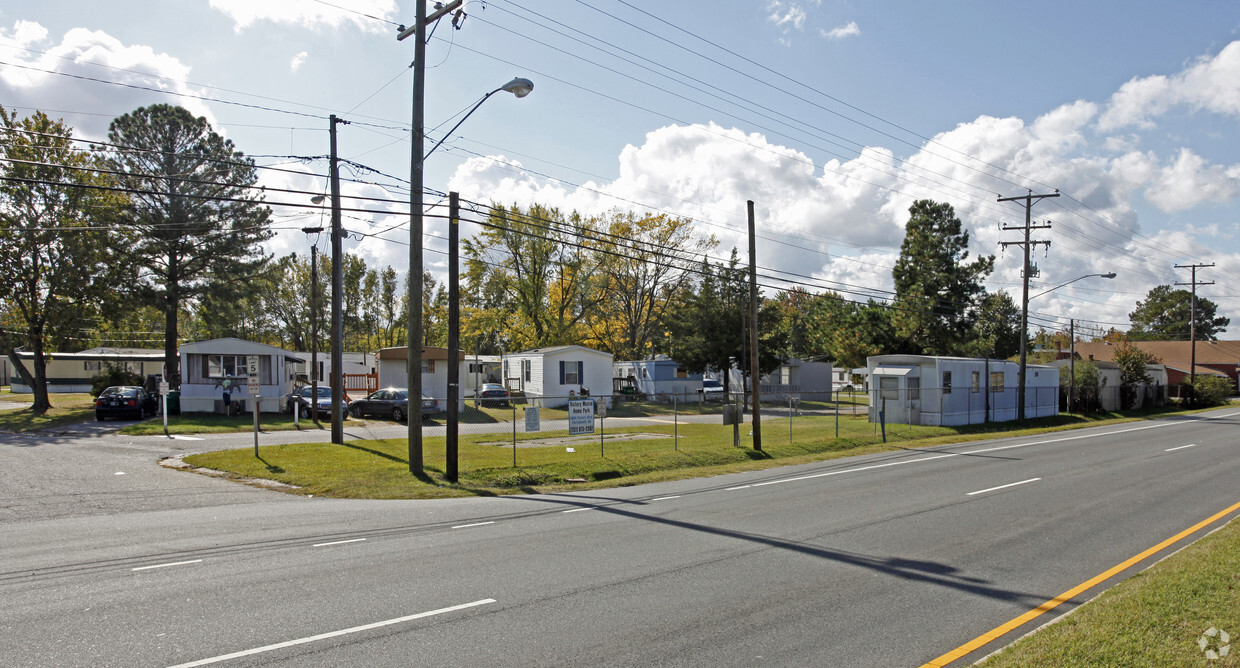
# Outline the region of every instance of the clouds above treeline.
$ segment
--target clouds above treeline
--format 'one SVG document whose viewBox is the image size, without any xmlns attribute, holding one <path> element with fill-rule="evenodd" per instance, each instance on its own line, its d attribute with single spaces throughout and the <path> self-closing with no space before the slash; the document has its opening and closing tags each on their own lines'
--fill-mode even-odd
<svg viewBox="0 0 1240 668">
<path fill-rule="evenodd" d="M 854 297 L 888 290 L 910 203 L 921 197 L 950 202 L 971 232 L 972 254 L 999 255 L 990 288 L 1016 292 L 1021 278 L 1017 251 L 1002 252 L 999 243 L 1017 238 L 1000 228 L 1024 222 L 1023 208 L 996 198 L 1059 189 L 1063 196 L 1037 204 L 1034 219 L 1054 221 L 1052 229 L 1034 236 L 1054 241 L 1049 254 L 1038 249 L 1039 285 L 1047 288 L 1084 274 L 1116 271 L 1121 277 L 1103 287 L 1084 282 L 1040 298 L 1035 306 L 1044 313 L 1124 323 L 1138 298 L 1155 285 L 1185 280 L 1172 266 L 1188 258 L 1209 258 L 1222 271 L 1240 273 L 1233 218 L 1240 190 L 1240 164 L 1211 158 L 1208 139 L 1167 134 L 1164 125 L 1204 117 L 1233 125 L 1240 112 L 1240 40 L 1190 62 L 1177 72 L 1136 76 L 1097 100 L 1067 100 L 1033 118 L 978 116 L 908 145 L 872 145 L 847 158 L 832 157 L 727 123 L 671 124 L 649 130 L 640 142 L 615 147 L 616 178 L 576 183 L 557 181 L 500 152 L 463 161 L 446 185 L 468 199 L 526 206 L 536 203 L 597 215 L 615 208 L 664 211 L 693 219 L 703 233 L 720 238 L 723 256 L 733 246 L 744 250 L 745 200 L 754 200 L 760 223 L 759 261 L 763 266 L 814 278 L 811 287 L 852 290 Z M 0 68 L 0 101 L 9 107 L 75 112 L 70 122 L 79 136 L 103 138 L 112 114 L 87 114 L 85 110 L 126 110 L 160 101 L 180 104 L 214 122 L 218 109 L 191 85 L 191 68 L 173 56 L 142 45 L 126 44 L 104 32 L 77 28 L 55 37 L 36 22 L 18 21 L 0 31 L 10 65 Z M 319 3 L 212 0 L 211 6 L 228 17 L 237 31 L 257 30 L 265 20 L 303 26 L 390 31 L 383 23 Z M 374 262 L 404 269 L 406 248 L 369 237 L 347 243 Z M 803 10 L 814 2 L 770 2 L 770 22 L 792 29 L 804 28 Z M 320 168 L 305 166 L 305 175 L 264 176 L 271 187 L 321 188 Z M 352 5 L 369 15 L 394 20 L 399 9 L 394 1 L 375 0 Z M 298 49 L 279 65 L 287 71 L 313 66 L 314 54 Z M 305 245 L 298 231 L 279 235 L 272 251 L 285 252 Z M 100 78 L 126 85 L 88 85 L 63 73 L 89 76 L 93 67 Z M 1240 314 L 1240 300 L 1217 298 L 1225 315 Z M 371 186 L 350 186 L 358 195 L 391 196 Z M 860 27 L 843 22 L 836 37 L 858 34 Z M 377 216 L 369 227 L 386 228 L 400 221 Z"/>
<path fill-rule="evenodd" d="M 500 157 L 474 158 L 461 165 L 449 185 L 467 197 L 525 204 L 540 202 L 591 213 L 634 202 L 696 219 L 704 232 L 717 235 L 726 247 L 747 248 L 743 237 L 745 200 L 754 199 L 762 221 L 759 263 L 836 282 L 821 284 L 891 288 L 890 270 L 897 254 L 909 205 L 920 197 L 950 202 L 971 231 L 973 253 L 1000 255 L 991 288 L 1015 292 L 1020 280 L 1019 248 L 1003 253 L 999 243 L 1020 238 L 1002 227 L 1024 223 L 1024 209 L 996 198 L 1060 189 L 1062 196 L 1035 206 L 1034 220 L 1053 220 L 1053 228 L 1034 237 L 1053 239 L 1053 250 L 1038 259 L 1041 274 L 1034 283 L 1050 287 L 1080 275 L 1116 271 L 1122 278 L 1106 286 L 1081 285 L 1042 298 L 1036 306 L 1050 312 L 1124 324 L 1137 299 L 1156 284 L 1178 281 L 1173 265 L 1186 257 L 1212 257 L 1225 270 L 1240 269 L 1240 257 L 1221 253 L 1220 238 L 1235 233 L 1232 220 L 1166 226 L 1177 215 L 1234 203 L 1240 192 L 1240 163 L 1214 164 L 1188 145 L 1163 153 L 1146 147 L 1162 117 L 1178 113 L 1207 113 L 1233 116 L 1240 112 L 1240 41 L 1171 75 L 1134 78 L 1104 101 L 1071 101 L 1031 120 L 982 116 L 944 131 L 905 156 L 886 146 L 870 146 L 852 159 L 817 161 L 798 149 L 771 142 L 764 135 L 712 124 L 671 125 L 648 132 L 642 144 L 625 146 L 619 153 L 619 178 L 570 188 L 523 171 L 519 163 Z M 1226 304 L 1234 313 L 1240 303 Z"/>
</svg>

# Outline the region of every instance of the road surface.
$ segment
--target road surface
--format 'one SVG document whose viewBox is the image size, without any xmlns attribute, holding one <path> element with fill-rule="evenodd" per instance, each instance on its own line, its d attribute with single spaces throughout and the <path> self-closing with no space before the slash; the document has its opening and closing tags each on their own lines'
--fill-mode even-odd
<svg viewBox="0 0 1240 668">
<path fill-rule="evenodd" d="M 0 441 L 0 464 L 8 468 L 59 457 L 84 492 L 81 505 L 28 502 L 6 483 L 0 554 L 0 602 L 7 666 L 334 665 L 408 666 L 753 665 L 918 666 L 966 646 L 950 665 L 964 665 L 1095 595 L 1104 587 L 1236 515 L 1240 505 L 1239 410 L 1228 409 L 1207 414 L 1020 438 L 896 452 L 719 477 L 582 493 L 436 501 L 349 501 L 295 497 L 156 468 L 157 449 L 179 447 L 105 436 L 23 445 L 10 438 Z M 1094 587 L 1082 589 L 1042 617 L 970 649 L 967 643 L 1195 526 L 1194 530 Z"/>
</svg>

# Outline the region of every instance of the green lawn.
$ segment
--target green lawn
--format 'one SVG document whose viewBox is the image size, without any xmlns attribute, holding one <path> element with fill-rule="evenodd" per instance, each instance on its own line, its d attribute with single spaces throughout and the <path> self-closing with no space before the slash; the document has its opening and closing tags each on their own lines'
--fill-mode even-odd
<svg viewBox="0 0 1240 668">
<path fill-rule="evenodd" d="M 0 432 L 28 432 L 56 428 L 88 421 L 94 420 L 94 400 L 89 394 L 67 393 L 50 394 L 51 410 L 41 416 L 34 416 L 29 407 L 33 400 L 33 394 L 11 394 L 7 389 L 0 397 L 4 402 L 27 404 L 26 408 L 0 409 Z"/>
<path fill-rule="evenodd" d="M 1053 668 L 1155 666 L 1198 666 L 1214 668 L 1240 666 L 1240 524 L 1233 521 L 1222 529 L 1110 589 L 1056 623 L 1022 639 L 981 664 L 987 668 Z M 1223 645 L 1220 632 L 1206 634 L 1211 628 L 1231 636 L 1228 656 L 1215 658 L 1206 655 L 1207 649 L 1218 655 Z"/>
<path fill-rule="evenodd" d="M 404 439 L 352 441 L 344 445 L 308 444 L 260 447 L 258 459 L 251 448 L 187 456 L 186 462 L 239 477 L 269 478 L 301 488 L 298 493 L 353 498 L 420 498 L 536 492 L 638 484 L 660 480 L 679 479 L 821 460 L 840 456 L 1022 434 L 1101 424 L 1138 418 L 1115 418 L 1099 421 L 1069 415 L 1032 421 L 1030 429 L 1013 430 L 1009 424 L 959 428 L 923 427 L 889 429 L 885 445 L 880 432 L 862 416 L 841 416 L 837 439 L 834 416 L 804 416 L 793 419 L 779 418 L 763 420 L 763 452 L 752 450 L 751 424 L 741 425 L 739 447 L 733 447 L 733 427 L 718 423 L 606 428 L 602 444 L 598 434 L 566 440 L 567 432 L 511 433 L 473 433 L 462 424 L 459 446 L 459 482 L 450 484 L 444 479 L 445 439 L 428 435 L 423 442 L 424 477 L 409 474 L 408 447 Z M 643 437 L 623 441 L 624 435 L 639 434 Z"/>
</svg>

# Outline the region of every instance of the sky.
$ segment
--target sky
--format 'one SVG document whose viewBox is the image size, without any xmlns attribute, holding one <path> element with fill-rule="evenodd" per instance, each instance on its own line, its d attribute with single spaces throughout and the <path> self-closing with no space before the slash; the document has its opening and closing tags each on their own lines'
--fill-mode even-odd
<svg viewBox="0 0 1240 668">
<path fill-rule="evenodd" d="M 442 212 L 443 192 L 456 191 L 468 202 L 547 206 L 594 216 L 615 210 L 678 215 L 719 240 L 718 259 L 736 247 L 747 261 L 746 200 L 756 203 L 758 273 L 767 296 L 795 285 L 857 299 L 888 298 L 910 204 L 923 197 L 951 204 L 970 235 L 970 257 L 996 255 L 996 269 L 986 286 L 1020 298 L 1021 268 L 1020 233 L 1025 207 L 998 198 L 1059 193 L 1035 203 L 1035 246 L 1030 327 L 1128 328 L 1128 314 L 1153 287 L 1192 279 L 1179 265 L 1200 264 L 1198 292 L 1236 322 L 1222 338 L 1240 336 L 1240 2 L 1048 1 L 1026 8 L 981 0 L 960 2 L 805 0 L 658 2 L 647 0 L 468 0 L 455 29 L 448 17 L 437 23 L 427 44 L 426 149 L 486 95 L 517 75 L 535 82 L 529 97 L 493 94 L 425 162 L 426 202 Z M 414 23 L 412 0 L 11 0 L 0 6 L 0 105 L 26 116 L 38 109 L 65 121 L 79 138 L 104 140 L 110 120 L 146 104 L 177 103 L 202 116 L 258 164 L 278 233 L 267 248 L 273 254 L 329 250 L 327 237 L 300 231 L 327 221 L 308 198 L 327 189 L 328 115 L 337 114 L 345 209 L 346 249 L 376 268 L 407 269 L 413 43 L 396 39 L 399 25 Z M 425 262 L 438 277 L 447 272 L 445 224 L 434 217 L 427 222 Z"/>
</svg>

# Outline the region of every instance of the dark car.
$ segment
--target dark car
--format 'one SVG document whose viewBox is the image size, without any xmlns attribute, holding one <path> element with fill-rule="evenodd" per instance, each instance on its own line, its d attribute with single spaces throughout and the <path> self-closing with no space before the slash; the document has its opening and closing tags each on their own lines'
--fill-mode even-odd
<svg viewBox="0 0 1240 668">
<path fill-rule="evenodd" d="M 107 388 L 100 393 L 95 403 L 96 420 L 102 421 L 109 417 L 137 419 L 143 419 L 158 412 L 159 397 L 149 392 L 141 386 L 112 386 Z"/>
<path fill-rule="evenodd" d="M 490 407 L 508 407 L 510 395 L 508 391 L 501 385 L 497 383 L 484 383 L 474 393 L 474 403 L 475 407 L 479 406 Z"/>
<path fill-rule="evenodd" d="M 295 405 L 299 406 L 299 416 L 305 416 L 310 415 L 312 411 L 311 397 L 314 393 L 314 388 L 310 386 L 305 386 L 296 390 L 286 397 L 283 406 L 285 413 L 292 413 Z M 332 389 L 327 386 L 319 386 L 317 390 L 317 402 L 319 414 L 330 413 L 332 400 Z"/>
<path fill-rule="evenodd" d="M 402 388 L 387 388 L 375 391 L 363 399 L 356 400 L 349 405 L 349 413 L 354 417 L 359 418 L 370 416 L 389 418 L 402 422 L 408 415 L 408 391 Z"/>
<path fill-rule="evenodd" d="M 428 416 L 443 412 L 437 400 L 423 394 L 421 404 L 421 413 L 424 418 Z"/>
</svg>

